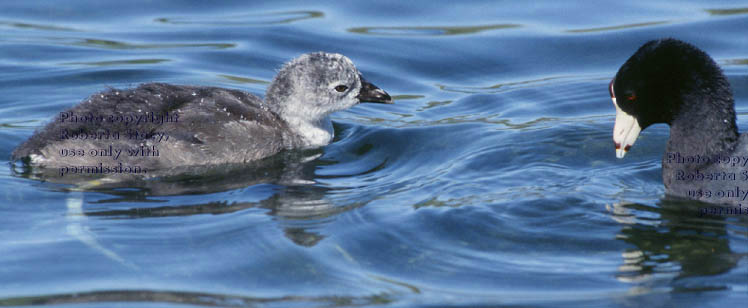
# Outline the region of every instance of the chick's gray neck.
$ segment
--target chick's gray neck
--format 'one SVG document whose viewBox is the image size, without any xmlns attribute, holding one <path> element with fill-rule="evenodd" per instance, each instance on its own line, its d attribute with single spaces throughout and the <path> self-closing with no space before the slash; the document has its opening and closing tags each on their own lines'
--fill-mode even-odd
<svg viewBox="0 0 748 308">
<path fill-rule="evenodd" d="M 324 146 L 328 144 L 332 141 L 334 133 L 332 123 L 328 116 L 321 119 L 313 119 L 311 120 L 302 116 L 282 115 L 281 116 L 287 123 L 292 131 L 299 136 L 301 144 L 299 146 L 303 148 L 314 148 Z"/>
<path fill-rule="evenodd" d="M 268 89 L 266 95 L 265 102 L 269 109 L 275 113 L 286 122 L 298 141 L 296 146 L 303 148 L 309 148 L 320 147 L 329 144 L 333 137 L 333 127 L 328 113 L 321 113 L 307 106 L 311 103 L 303 100 L 314 99 L 297 95 L 295 85 L 291 82 L 289 76 L 282 71 L 271 84 Z"/>
</svg>

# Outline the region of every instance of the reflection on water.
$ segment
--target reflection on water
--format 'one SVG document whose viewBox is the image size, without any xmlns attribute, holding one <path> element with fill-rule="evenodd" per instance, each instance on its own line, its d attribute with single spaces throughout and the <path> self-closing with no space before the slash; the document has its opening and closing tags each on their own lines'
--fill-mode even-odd
<svg viewBox="0 0 748 308">
<path fill-rule="evenodd" d="M 20 30 L 30 30 L 49 31 L 53 31 L 78 32 L 82 30 L 80 30 L 68 27 L 57 26 L 53 25 L 35 24 L 22 22 L 0 21 L 0 27 L 16 28 Z"/>
<path fill-rule="evenodd" d="M 252 208 L 261 208 L 269 210 L 267 214 L 277 218 L 279 226 L 288 239 L 297 245 L 309 247 L 313 246 L 327 236 L 314 230 L 328 219 L 332 219 L 339 214 L 354 209 L 357 205 L 351 205 L 337 206 L 330 202 L 326 196 L 330 189 L 324 187 L 312 185 L 308 186 L 288 186 L 275 192 L 270 198 L 256 202 L 237 202 L 215 201 L 199 204 L 183 204 L 179 205 L 143 207 L 142 203 L 167 202 L 163 200 L 159 200 L 142 190 L 131 190 L 123 191 L 111 190 L 107 192 L 117 197 L 88 203 L 94 205 L 123 202 L 134 202 L 141 203 L 140 207 L 110 210 L 84 210 L 83 215 L 93 217 L 101 217 L 121 219 L 161 218 L 209 214 L 216 215 L 232 213 Z"/>
<path fill-rule="evenodd" d="M 85 190 L 113 196 L 95 201 L 86 201 L 91 205 L 101 205 L 121 203 L 136 203 L 136 207 L 124 209 L 106 210 L 87 210 L 82 208 L 82 202 L 71 195 L 68 201 L 78 204 L 73 212 L 68 211 L 68 216 L 75 218 L 74 225 L 78 226 L 81 222 L 76 218 L 81 215 L 128 219 L 187 216 L 205 214 L 217 215 L 235 212 L 251 208 L 262 208 L 270 210 L 267 214 L 280 219 L 280 226 L 291 241 L 301 246 L 314 246 L 326 236 L 309 230 L 329 218 L 362 205 L 358 203 L 338 206 L 327 200 L 330 188 L 314 184 L 315 168 L 330 163 L 314 159 L 320 156 L 321 149 L 299 151 L 286 151 L 262 160 L 245 164 L 240 166 L 192 167 L 176 172 L 169 171 L 167 176 L 146 179 L 117 177 L 108 181 L 106 177 L 91 179 L 91 176 L 73 177 L 58 177 L 55 170 L 31 168 L 25 165 L 14 166 L 13 172 L 18 176 L 59 183 L 74 184 L 74 187 L 59 187 L 63 191 L 70 191 L 74 194 Z M 143 207 L 149 203 L 154 204 L 168 202 L 163 196 L 207 194 L 243 188 L 262 183 L 271 183 L 282 186 L 270 198 L 256 202 L 240 202 L 212 201 L 204 203 Z M 78 231 L 74 236 L 100 252 L 105 250 L 88 237 L 82 239 Z M 123 263 L 118 256 L 116 261 Z"/>
<path fill-rule="evenodd" d="M 509 29 L 521 27 L 519 24 L 495 24 L 491 25 L 469 26 L 407 26 L 365 27 L 361 27 L 349 28 L 347 31 L 360 34 L 381 35 L 402 36 L 442 36 L 459 35 L 474 34 L 492 30 L 505 29 Z"/>
<path fill-rule="evenodd" d="M 731 15 L 748 14 L 748 8 L 732 8 L 730 9 L 706 9 L 705 11 L 712 15 Z"/>
<path fill-rule="evenodd" d="M 291 296 L 269 297 L 256 297 L 190 292 L 180 292 L 141 290 L 106 290 L 108 291 L 78 292 L 71 294 L 40 296 L 20 297 L 0 299 L 0 306 L 24 306 L 57 305 L 88 303 L 170 303 L 182 305 L 197 305 L 207 307 L 254 307 L 258 305 L 278 305 L 289 306 L 306 305 L 318 307 L 360 306 L 383 305 L 392 302 L 388 294 L 379 294 L 358 297 L 348 296 Z"/>
<path fill-rule="evenodd" d="M 747 255 L 743 253 L 735 253 L 731 250 L 727 235 L 727 223 L 723 217 L 713 217 L 699 218 L 697 214 L 702 203 L 664 199 L 657 207 L 636 203 L 618 204 L 608 207 L 612 218 L 623 226 L 616 238 L 633 245 L 636 249 L 628 249 L 622 253 L 624 263 L 619 268 L 618 279 L 625 282 L 640 283 L 657 280 L 673 281 L 690 276 L 707 276 L 725 273 L 735 268 L 741 258 Z M 689 287 L 676 284 L 675 287 L 684 291 Z M 726 289 L 726 286 L 712 286 L 718 289 Z"/>
<path fill-rule="evenodd" d="M 666 24 L 670 23 L 670 21 L 651 21 L 653 22 L 648 22 L 628 24 L 604 27 L 589 28 L 583 29 L 577 29 L 567 30 L 564 32 L 573 33 L 578 33 L 599 32 L 621 30 L 635 28 L 652 26 Z"/>
<path fill-rule="evenodd" d="M 268 81 L 250 78 L 246 77 L 242 77 L 224 74 L 218 74 L 217 76 L 229 81 L 240 84 L 270 84 L 270 82 Z"/>
<path fill-rule="evenodd" d="M 727 59 L 725 60 L 719 61 L 719 63 L 721 66 L 740 65 L 748 65 L 748 59 Z"/>
<path fill-rule="evenodd" d="M 600 76 L 552 76 L 537 79 L 500 83 L 487 86 L 454 86 L 439 84 L 436 85 L 440 90 L 449 92 L 468 93 L 472 94 L 483 93 L 498 93 L 523 88 L 528 88 L 545 86 L 559 82 L 565 82 L 591 80 L 596 80 L 610 78 L 607 76 L 602 77 Z"/>
<path fill-rule="evenodd" d="M 1 38 L 0 41 L 4 41 L 18 43 L 40 43 L 53 45 L 76 46 L 104 49 L 117 50 L 134 50 L 157 49 L 192 48 L 201 48 L 205 47 L 217 49 L 225 49 L 234 48 L 238 45 L 234 43 L 146 43 L 142 44 L 111 40 L 87 38 L 63 37 L 40 37 L 10 36 Z"/>
<path fill-rule="evenodd" d="M 154 49 L 177 48 L 206 47 L 210 47 L 218 49 L 234 48 L 237 45 L 233 43 L 158 43 L 138 44 L 111 40 L 93 39 L 74 39 L 68 44 L 79 46 L 99 48 L 124 50 L 129 49 Z"/>
<path fill-rule="evenodd" d="M 84 62 L 76 62 L 62 63 L 62 65 L 76 65 L 99 66 L 108 66 L 131 65 L 154 64 L 170 61 L 172 61 L 168 59 L 133 59 L 129 60 L 118 60 L 106 61 Z"/>
<path fill-rule="evenodd" d="M 275 12 L 256 14 L 209 16 L 178 17 L 160 18 L 155 19 L 156 22 L 168 24 L 181 25 L 195 25 L 218 26 L 252 26 L 282 24 L 288 24 L 305 20 L 324 17 L 324 13 L 320 11 L 288 11 L 286 12 Z"/>
<path fill-rule="evenodd" d="M 116 202 L 133 201 L 142 201 L 151 196 L 166 196 L 190 194 L 206 194 L 242 188 L 261 183 L 273 183 L 284 185 L 314 184 L 314 170 L 320 162 L 313 160 L 321 154 L 321 149 L 298 151 L 285 151 L 267 158 L 242 164 L 233 164 L 177 167 L 164 170 L 153 170 L 148 178 L 119 174 L 113 177 L 101 174 L 72 174 L 61 177 L 58 169 L 33 167 L 21 162 L 11 164 L 12 174 L 15 176 L 54 183 L 72 185 L 61 189 L 64 191 L 97 191 L 119 196 Z"/>
<path fill-rule="evenodd" d="M 391 96 L 393 100 L 394 101 L 407 100 L 411 100 L 422 99 L 426 97 L 423 95 L 412 95 L 400 94 L 398 95 L 393 95 Z"/>
<path fill-rule="evenodd" d="M 5 128 L 16 129 L 20 128 L 21 129 L 35 128 L 39 126 L 40 120 L 28 120 L 26 121 L 19 121 L 4 123 L 0 123 L 0 127 Z M 27 125 L 22 125 L 25 124 Z"/>
</svg>

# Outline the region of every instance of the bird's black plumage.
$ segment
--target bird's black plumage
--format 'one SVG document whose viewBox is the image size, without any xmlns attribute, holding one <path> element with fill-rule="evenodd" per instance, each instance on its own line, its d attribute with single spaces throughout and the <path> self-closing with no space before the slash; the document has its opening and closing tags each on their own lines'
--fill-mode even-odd
<svg viewBox="0 0 748 308">
<path fill-rule="evenodd" d="M 662 172 L 667 194 L 714 203 L 739 204 L 748 202 L 736 193 L 728 195 L 727 191 L 748 191 L 748 182 L 744 174 L 748 168 L 743 163 L 733 164 L 734 159 L 748 159 L 748 135 L 738 133 L 733 95 L 728 81 L 719 67 L 706 53 L 691 44 L 674 39 L 661 39 L 645 43 L 622 65 L 611 84 L 611 91 L 619 113 L 616 120 L 628 118 L 642 130 L 653 124 L 666 122 L 670 127 L 670 135 L 662 163 Z M 618 144 L 623 139 L 620 126 L 617 122 L 614 138 Z M 708 191 L 710 196 L 698 193 Z"/>
</svg>

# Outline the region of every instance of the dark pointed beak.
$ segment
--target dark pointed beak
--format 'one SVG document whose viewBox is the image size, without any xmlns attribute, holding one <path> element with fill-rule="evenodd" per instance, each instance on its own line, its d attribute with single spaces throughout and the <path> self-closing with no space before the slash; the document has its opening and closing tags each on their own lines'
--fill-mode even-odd
<svg viewBox="0 0 748 308">
<path fill-rule="evenodd" d="M 388 104 L 393 104 L 392 99 L 388 93 L 376 86 L 370 83 L 360 76 L 360 78 L 362 85 L 360 92 L 357 96 L 360 102 L 366 102 Z"/>
</svg>

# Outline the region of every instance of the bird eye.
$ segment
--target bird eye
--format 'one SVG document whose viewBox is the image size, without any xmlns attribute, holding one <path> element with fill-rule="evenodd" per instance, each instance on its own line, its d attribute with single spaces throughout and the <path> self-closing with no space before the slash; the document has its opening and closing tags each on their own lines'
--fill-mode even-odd
<svg viewBox="0 0 748 308">
<path fill-rule="evenodd" d="M 343 85 L 339 85 L 335 87 L 335 90 L 338 92 L 343 92 L 347 90 L 348 88 L 347 86 Z"/>
<path fill-rule="evenodd" d="M 637 97 L 635 94 L 629 94 L 627 95 L 626 96 L 626 100 L 631 101 L 636 101 Z"/>
</svg>

